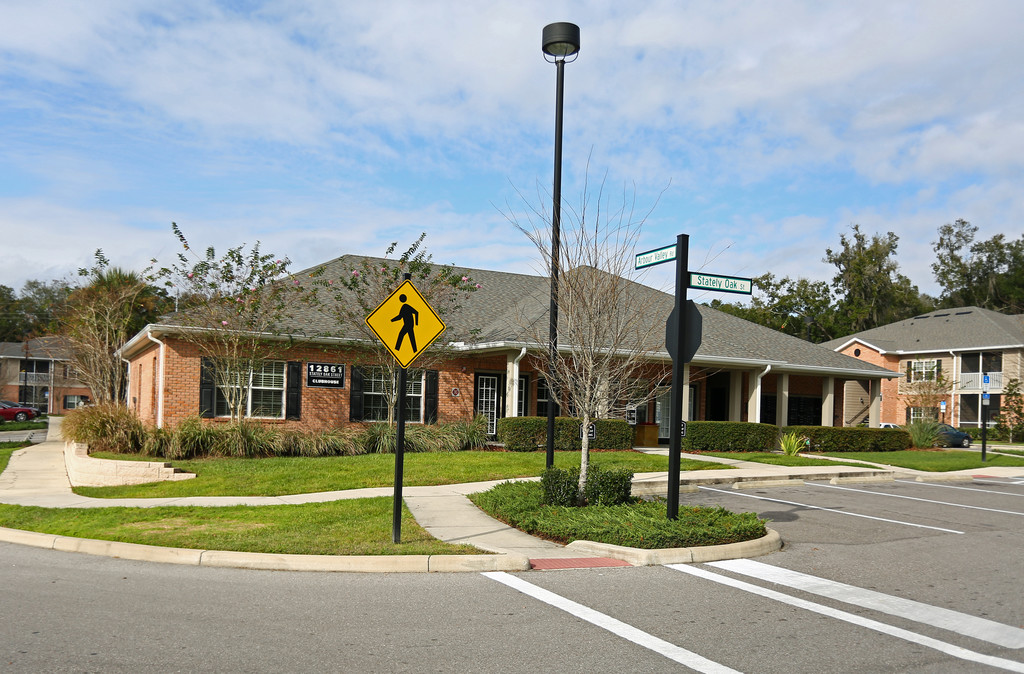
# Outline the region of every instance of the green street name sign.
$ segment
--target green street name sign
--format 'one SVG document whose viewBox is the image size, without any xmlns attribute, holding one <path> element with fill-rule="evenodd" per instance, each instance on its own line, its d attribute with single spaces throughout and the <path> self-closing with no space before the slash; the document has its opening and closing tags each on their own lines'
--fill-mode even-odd
<svg viewBox="0 0 1024 674">
<path fill-rule="evenodd" d="M 636 254 L 635 259 L 635 269 L 639 269 L 675 260 L 676 258 L 676 244 L 642 253 Z"/>
<path fill-rule="evenodd" d="M 690 279 L 689 288 L 750 295 L 752 292 L 752 278 L 732 277 L 709 274 L 695 273 L 691 272 L 689 275 Z"/>
</svg>

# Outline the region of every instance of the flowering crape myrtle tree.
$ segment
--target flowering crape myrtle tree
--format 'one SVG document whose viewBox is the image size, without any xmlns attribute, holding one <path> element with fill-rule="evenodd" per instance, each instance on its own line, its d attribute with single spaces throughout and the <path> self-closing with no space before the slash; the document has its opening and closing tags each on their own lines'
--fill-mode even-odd
<svg viewBox="0 0 1024 674">
<path fill-rule="evenodd" d="M 158 269 L 155 276 L 180 297 L 181 308 L 169 321 L 181 327 L 180 339 L 194 345 L 212 372 L 215 386 L 223 398 L 232 423 L 247 415 L 263 416 L 258 400 L 249 400 L 250 387 L 264 379 L 282 375 L 268 369 L 269 362 L 279 359 L 289 343 L 284 327 L 292 309 L 303 301 L 305 293 L 300 281 L 288 272 L 289 260 L 261 252 L 259 241 L 248 250 L 244 244 L 230 249 L 218 256 L 214 248 L 209 246 L 202 255 L 196 253 L 175 222 L 171 227 L 183 248 L 172 265 Z"/>
<path fill-rule="evenodd" d="M 462 302 L 482 287 L 464 271 L 457 270 L 454 266 L 434 264 L 423 243 L 427 234 L 423 234 L 396 258 L 391 258 L 397 247 L 396 241 L 387 248 L 384 258 L 362 258 L 355 267 L 342 270 L 339 276 L 330 278 L 324 266 L 313 271 L 316 304 L 337 326 L 336 331 L 321 336 L 345 339 L 356 346 L 353 357 L 358 364 L 383 369 L 383 398 L 387 407 L 387 421 L 389 425 L 395 424 L 394 411 L 398 396 L 397 386 L 399 366 L 388 350 L 366 324 L 364 320 L 402 284 L 405 272 L 411 274 L 411 281 L 424 299 L 448 326 L 446 332 L 419 355 L 415 363 L 418 368 L 425 368 L 447 357 L 451 350 L 446 345 L 468 335 L 458 335 L 459 328 L 450 324 L 462 308 Z"/>
<path fill-rule="evenodd" d="M 656 394 L 655 384 L 669 377 L 669 366 L 654 364 L 653 353 L 664 351 L 664 320 L 651 320 L 650 306 L 639 298 L 654 291 L 639 284 L 633 263 L 641 228 L 651 211 L 636 213 L 635 196 L 625 193 L 610 210 L 602 182 L 591 210 L 585 186 L 580 208 L 563 219 L 559 250 L 558 315 L 558 349 L 551 355 L 546 323 L 524 315 L 519 322 L 532 341 L 545 346 L 542 355 L 533 359 L 552 390 L 552 399 L 564 401 L 586 429 L 594 419 L 625 417 L 626 411 L 648 403 Z M 548 275 L 552 269 L 549 217 L 543 208 L 531 207 L 521 221 L 515 214 L 506 214 L 511 223 L 536 246 Z M 587 433 L 582 433 L 579 491 L 582 500 L 589 464 L 590 441 Z"/>
</svg>

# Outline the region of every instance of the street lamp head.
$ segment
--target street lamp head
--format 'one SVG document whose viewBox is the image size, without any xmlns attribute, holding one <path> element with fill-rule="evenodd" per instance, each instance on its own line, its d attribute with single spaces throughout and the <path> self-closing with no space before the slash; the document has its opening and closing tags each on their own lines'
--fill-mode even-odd
<svg viewBox="0 0 1024 674">
<path fill-rule="evenodd" d="M 544 27 L 542 37 L 542 49 L 545 55 L 545 59 L 551 62 L 562 61 L 577 55 L 580 49 L 580 28 L 573 23 L 563 22 L 548 24 Z"/>
</svg>

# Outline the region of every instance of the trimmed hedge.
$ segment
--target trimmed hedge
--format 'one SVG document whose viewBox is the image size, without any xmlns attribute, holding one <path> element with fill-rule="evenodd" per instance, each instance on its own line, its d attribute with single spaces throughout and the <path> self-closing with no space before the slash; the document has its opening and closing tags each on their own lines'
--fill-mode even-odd
<svg viewBox="0 0 1024 674">
<path fill-rule="evenodd" d="M 778 429 L 775 425 L 759 423 L 715 421 L 689 421 L 686 426 L 686 435 L 682 443 L 683 451 L 690 452 L 710 451 L 723 452 L 769 452 L 775 448 Z"/>
<path fill-rule="evenodd" d="M 634 501 L 631 495 L 633 472 L 624 468 L 603 469 L 598 464 L 589 464 L 587 478 L 583 491 L 585 505 L 595 505 L 610 506 L 630 503 Z M 579 490 L 580 467 L 574 467 L 563 469 L 552 467 L 544 470 L 541 475 L 541 483 L 543 491 L 543 501 L 545 505 L 565 507 L 576 507 L 580 505 Z"/>
<path fill-rule="evenodd" d="M 882 429 L 854 427 L 791 426 L 784 429 L 785 432 L 794 432 L 811 440 L 809 451 L 822 452 L 849 452 L 870 451 L 877 452 L 905 450 L 911 446 L 910 433 L 901 429 Z"/>
<path fill-rule="evenodd" d="M 497 441 L 503 443 L 507 451 L 534 451 L 546 445 L 547 417 L 506 417 L 498 420 L 496 430 Z M 612 419 L 600 419 L 594 421 L 596 428 L 596 437 L 590 444 L 591 449 L 623 450 L 632 448 L 633 430 L 624 420 Z M 555 450 L 560 451 L 581 451 L 580 430 L 580 419 L 557 416 L 555 420 Z"/>
</svg>

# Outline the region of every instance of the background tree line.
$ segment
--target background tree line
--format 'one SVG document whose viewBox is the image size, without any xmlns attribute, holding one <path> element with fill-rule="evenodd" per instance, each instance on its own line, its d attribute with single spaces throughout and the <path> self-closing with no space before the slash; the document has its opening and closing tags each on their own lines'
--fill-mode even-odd
<svg viewBox="0 0 1024 674">
<path fill-rule="evenodd" d="M 976 306 L 1008 314 L 1024 313 L 1024 234 L 1018 240 L 1009 240 L 1001 233 L 987 240 L 977 240 L 977 227 L 962 219 L 938 228 L 938 240 L 931 243 L 936 258 L 930 267 L 942 291 L 937 298 L 921 292 L 900 270 L 897 257 L 898 237 L 893 233 L 866 235 L 857 224 L 848 235 L 841 235 L 838 248 L 827 248 L 823 260 L 836 268 L 831 282 L 785 277 L 779 278 L 770 272 L 754 278 L 754 295 L 749 305 L 713 300 L 712 307 L 768 327 L 818 343 L 909 318 L 935 309 Z"/>
</svg>

